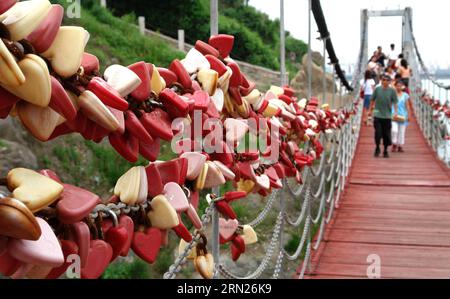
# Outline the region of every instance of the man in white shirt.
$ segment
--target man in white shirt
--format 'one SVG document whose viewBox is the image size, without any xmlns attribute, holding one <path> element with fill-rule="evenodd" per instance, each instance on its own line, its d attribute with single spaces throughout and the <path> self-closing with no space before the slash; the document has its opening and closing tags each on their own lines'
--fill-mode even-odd
<svg viewBox="0 0 450 299">
<path fill-rule="evenodd" d="M 388 64 L 388 66 L 394 66 L 396 61 L 398 57 L 398 53 L 395 49 L 395 44 L 391 44 L 390 47 L 390 52 L 389 52 L 387 57 L 389 61 Z"/>
</svg>

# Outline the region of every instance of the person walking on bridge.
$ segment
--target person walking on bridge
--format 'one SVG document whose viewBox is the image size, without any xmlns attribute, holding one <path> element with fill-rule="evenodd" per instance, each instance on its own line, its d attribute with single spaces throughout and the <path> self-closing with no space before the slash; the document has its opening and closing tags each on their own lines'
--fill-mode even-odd
<svg viewBox="0 0 450 299">
<path fill-rule="evenodd" d="M 394 117 L 396 117 L 398 112 L 398 105 L 397 107 L 398 100 L 396 92 L 390 85 L 391 81 L 391 77 L 387 74 L 384 74 L 382 78 L 381 86 L 376 88 L 371 98 L 371 104 L 369 116 L 374 116 L 375 140 L 376 148 L 374 153 L 375 157 L 379 157 L 381 153 L 380 146 L 382 138 L 383 140 L 384 150 L 383 155 L 385 158 L 389 158 L 388 147 L 392 144 L 391 140 L 392 118 L 392 107 L 394 107 Z"/>
<path fill-rule="evenodd" d="M 400 80 L 396 82 L 395 87 L 398 99 L 398 112 L 397 117 L 393 116 L 392 128 L 392 141 L 393 145 L 392 152 L 404 152 L 403 147 L 405 143 L 405 135 L 406 129 L 408 122 L 408 116 L 411 115 L 410 102 L 410 97 L 404 90 L 404 82 Z M 394 109 L 392 109 L 392 113 L 394 116 L 395 112 Z"/>
</svg>

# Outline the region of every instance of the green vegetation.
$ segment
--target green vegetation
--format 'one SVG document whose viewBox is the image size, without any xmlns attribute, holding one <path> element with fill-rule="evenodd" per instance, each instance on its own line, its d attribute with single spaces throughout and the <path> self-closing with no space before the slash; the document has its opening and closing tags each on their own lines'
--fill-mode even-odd
<svg viewBox="0 0 450 299">
<path fill-rule="evenodd" d="M 125 15 L 121 18 L 114 17 L 109 11 L 102 8 L 97 4 L 101 1 L 82 0 L 82 5 L 81 18 L 77 19 L 72 19 L 66 18 L 63 24 L 68 25 L 82 26 L 90 33 L 91 37 L 87 47 L 87 51 L 97 56 L 100 61 L 102 66 L 118 63 L 125 65 L 131 64 L 137 61 L 144 60 L 160 66 L 168 66 L 171 61 L 176 58 L 182 58 L 184 54 L 171 48 L 165 43 L 157 39 L 143 38 L 137 27 L 131 24 L 137 24 L 136 18 L 133 14 L 129 15 Z M 66 7 L 71 4 L 64 0 L 54 0 L 53 3 L 58 3 Z"/>
<path fill-rule="evenodd" d="M 279 69 L 279 20 L 270 20 L 267 14 L 257 11 L 254 7 L 248 6 L 244 0 L 219 0 L 220 9 L 219 32 L 235 35 L 235 46 L 232 52 L 233 58 L 273 69 Z M 185 29 L 186 41 L 192 44 L 199 39 L 204 41 L 208 40 L 210 31 L 209 20 L 209 0 L 184 1 L 176 0 L 157 1 L 153 0 L 130 0 L 126 1 L 112 1 L 108 4 L 113 10 L 114 14 L 121 16 L 132 12 L 146 17 L 146 26 L 151 29 L 176 38 L 178 29 Z M 286 42 L 287 68 L 291 76 L 295 75 L 298 69 L 296 66 L 307 51 L 307 45 L 303 42 L 292 37 L 289 32 L 286 32 Z M 92 6 L 92 0 L 85 1 Z"/>
<path fill-rule="evenodd" d="M 135 258 L 132 262 L 122 261 L 116 262 L 110 265 L 103 274 L 102 277 L 104 279 L 146 279 L 150 278 L 149 269 L 148 264 L 139 258 Z"/>
</svg>

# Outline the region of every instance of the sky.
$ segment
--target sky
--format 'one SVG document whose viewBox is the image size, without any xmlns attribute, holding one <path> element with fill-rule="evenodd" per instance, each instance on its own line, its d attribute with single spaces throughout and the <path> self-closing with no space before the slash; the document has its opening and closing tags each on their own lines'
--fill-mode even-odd
<svg viewBox="0 0 450 299">
<path fill-rule="evenodd" d="M 336 53 L 342 65 L 355 63 L 359 52 L 360 34 L 360 15 L 361 9 L 377 10 L 386 9 L 401 9 L 411 6 L 413 14 L 413 30 L 422 58 L 429 67 L 450 67 L 450 38 L 447 34 L 450 23 L 450 1 L 440 0 L 321 0 L 321 4 Z M 380 44 L 387 53 L 390 43 L 395 43 L 401 49 L 402 17 L 378 17 L 369 19 L 369 52 L 372 53 Z M 308 0 L 284 0 L 285 10 L 285 27 L 294 37 L 308 41 Z M 278 0 L 250 0 L 248 4 L 269 15 L 271 19 L 279 18 L 280 9 Z M 313 50 L 322 51 L 322 43 L 316 39 L 319 35 L 313 16 L 312 19 L 313 28 L 312 43 Z"/>
</svg>

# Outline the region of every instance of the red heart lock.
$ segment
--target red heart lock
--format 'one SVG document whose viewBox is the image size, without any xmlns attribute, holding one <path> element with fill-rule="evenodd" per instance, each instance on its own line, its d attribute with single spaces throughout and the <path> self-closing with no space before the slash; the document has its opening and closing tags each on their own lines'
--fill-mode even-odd
<svg viewBox="0 0 450 299">
<path fill-rule="evenodd" d="M 199 204 L 199 193 L 200 192 L 196 191 L 191 190 L 190 192 L 190 196 L 189 200 L 192 205 L 195 209 L 197 209 Z"/>
<path fill-rule="evenodd" d="M 9 115 L 9 112 L 15 104 L 17 102 L 21 99 L 4 89 L 5 88 L 0 87 L 0 100 L 1 98 L 0 105 L 0 110 L 7 110 Z"/>
<path fill-rule="evenodd" d="M 237 261 L 242 253 L 234 244 L 235 243 L 231 243 L 231 251 L 232 259 L 233 261 Z"/>
<path fill-rule="evenodd" d="M 132 243 L 131 247 L 135 254 L 145 261 L 151 264 L 154 263 L 160 250 L 161 244 L 161 231 L 156 228 L 149 228 L 144 232 L 136 231 L 134 234 Z"/>
<path fill-rule="evenodd" d="M 7 246 L 8 238 L 3 236 L 0 236 L 0 256 L 2 255 L 6 252 Z"/>
<path fill-rule="evenodd" d="M 22 266 L 22 262 L 14 258 L 6 251 L 1 255 L 0 256 L 0 273 L 5 276 L 9 276 L 8 277 L 12 275 Z"/>
<path fill-rule="evenodd" d="M 237 105 L 242 105 L 242 98 L 238 87 L 234 86 L 230 86 L 229 89 L 229 93 L 233 100 L 235 101 Z"/>
<path fill-rule="evenodd" d="M 210 63 L 211 69 L 216 71 L 220 78 L 225 72 L 226 74 L 227 69 L 225 65 L 221 60 L 214 56 L 207 54 L 209 55 L 205 55 L 205 57 L 208 61 Z"/>
<path fill-rule="evenodd" d="M 134 224 L 133 219 L 126 215 L 121 215 L 119 218 L 119 225 L 127 230 L 128 238 L 127 236 L 127 241 L 122 249 L 120 253 L 121 256 L 127 256 L 133 239 L 134 233 Z"/>
<path fill-rule="evenodd" d="M 94 55 L 85 52 L 83 55 L 81 65 L 83 67 L 84 71 L 86 74 L 90 74 L 94 72 L 98 72 L 100 67 L 99 59 Z"/>
<path fill-rule="evenodd" d="M 167 87 L 171 87 L 173 83 L 177 81 L 177 75 L 169 69 L 165 68 L 158 67 L 157 69 L 161 77 L 165 80 L 166 84 Z"/>
<path fill-rule="evenodd" d="M 148 196 L 150 197 L 154 197 L 162 193 L 165 185 L 157 168 L 155 163 L 150 163 L 145 169 L 146 171 L 148 183 Z"/>
<path fill-rule="evenodd" d="M 211 55 L 214 57 L 219 57 L 220 54 L 219 51 L 210 45 L 200 40 L 197 40 L 196 44 L 195 42 L 195 49 L 197 50 L 204 55 Z"/>
<path fill-rule="evenodd" d="M 230 53 L 233 48 L 234 42 L 234 36 L 230 35 L 223 34 L 219 34 L 217 35 L 211 36 L 208 43 L 219 51 L 221 57 L 224 58 L 228 57 Z"/>
<path fill-rule="evenodd" d="M 286 177 L 285 170 L 280 163 L 275 163 L 274 165 L 273 163 L 273 168 L 274 168 L 279 178 L 282 179 Z"/>
<path fill-rule="evenodd" d="M 159 108 L 156 108 L 151 112 L 143 114 L 139 119 L 144 127 L 148 132 L 151 136 L 160 138 L 167 141 L 171 141 L 173 137 L 173 132 L 171 128 L 171 119 L 168 113 Z"/>
<path fill-rule="evenodd" d="M 183 223 L 180 216 L 178 214 L 179 220 L 179 225 L 171 229 L 181 238 L 185 241 L 187 242 L 191 242 L 192 240 L 192 235 Z"/>
<path fill-rule="evenodd" d="M 236 200 L 243 198 L 247 196 L 247 192 L 243 191 L 229 191 L 224 194 L 224 200 L 228 203 L 229 203 Z"/>
<path fill-rule="evenodd" d="M 231 219 L 236 219 L 237 217 L 237 216 L 234 211 L 229 204 L 225 201 L 219 201 L 215 203 L 215 205 L 218 211 L 223 215 Z"/>
<path fill-rule="evenodd" d="M 232 73 L 229 84 L 230 87 L 240 87 L 238 86 L 242 85 L 242 77 L 240 69 L 237 63 L 233 62 L 229 62 L 231 63 L 228 63 L 228 67 L 230 67 L 232 71 Z"/>
<path fill-rule="evenodd" d="M 160 175 L 162 181 L 164 185 L 170 182 L 174 182 L 180 185 L 184 184 L 186 178 L 188 166 L 188 161 L 184 158 L 177 158 L 172 160 L 164 162 L 154 163 Z"/>
<path fill-rule="evenodd" d="M 293 102 L 292 98 L 288 96 L 283 94 L 283 95 L 278 96 L 278 98 L 284 102 L 289 105 Z"/>
<path fill-rule="evenodd" d="M 77 113 L 77 115 L 75 119 L 71 121 L 66 121 L 64 124 L 69 128 L 75 132 L 76 132 L 80 133 L 85 131 L 86 124 L 88 119 L 87 118 L 83 113 Z"/>
<path fill-rule="evenodd" d="M 241 74 L 241 78 L 242 86 L 240 86 L 239 90 L 242 96 L 246 96 L 250 94 L 256 87 L 256 83 L 252 81 L 249 81 L 244 74 Z"/>
<path fill-rule="evenodd" d="M 15 4 L 16 4 L 17 0 L 4 0 L 0 2 L 0 14 L 2 14 L 8 10 Z"/>
<path fill-rule="evenodd" d="M 284 94 L 289 97 L 294 97 L 295 95 L 295 91 L 291 88 L 288 86 L 283 86 Z"/>
<path fill-rule="evenodd" d="M 245 242 L 242 236 L 236 234 L 234 238 L 233 237 L 232 242 L 237 249 L 242 253 L 244 253 L 246 249 Z"/>
<path fill-rule="evenodd" d="M 88 216 L 90 212 L 94 209 L 96 205 L 101 203 L 101 200 L 99 196 L 87 190 L 68 184 L 63 184 L 64 189 L 56 206 L 57 217 L 62 223 L 67 224 L 72 224 L 80 221 L 84 218 Z"/>
<path fill-rule="evenodd" d="M 60 5 L 53 5 L 46 17 L 39 25 L 27 38 L 27 39 L 33 46 L 37 53 L 41 53 L 46 51 L 50 47 L 54 40 L 58 32 L 61 25 L 64 14 L 64 8 Z"/>
<path fill-rule="evenodd" d="M 126 228 L 119 225 L 118 227 L 112 227 L 106 232 L 105 237 L 105 241 L 112 247 L 113 253 L 111 257 L 111 262 L 116 259 L 116 257 L 120 255 L 120 254 L 128 243 L 128 231 Z"/>
<path fill-rule="evenodd" d="M 9 106 L 11 107 L 8 107 L 0 109 L 0 119 L 6 119 L 9 115 L 10 111 L 12 110 L 13 106 Z"/>
<path fill-rule="evenodd" d="M 206 113 L 210 118 L 220 119 L 220 115 L 213 101 L 209 101 Z"/>
<path fill-rule="evenodd" d="M 81 267 L 83 268 L 88 262 L 88 258 L 91 245 L 91 237 L 89 228 L 87 224 L 83 222 L 78 222 L 71 225 L 72 232 L 74 236 L 74 240 L 78 247 L 78 253 L 80 257 Z"/>
<path fill-rule="evenodd" d="M 170 116 L 174 119 L 180 117 L 184 117 L 188 114 L 189 110 L 189 106 L 187 102 L 184 100 L 176 93 L 172 90 L 168 88 L 166 88 L 160 93 L 159 98 L 162 103 L 163 103 L 167 110 Z"/>
<path fill-rule="evenodd" d="M 68 127 L 66 122 L 65 122 L 56 127 L 55 129 L 50 136 L 48 140 L 51 140 L 57 138 L 57 137 L 72 133 L 74 132 L 73 130 Z M 1 111 L 0 113 L 0 119 L 1 117 Z"/>
<path fill-rule="evenodd" d="M 124 112 L 114 108 L 110 107 L 108 107 L 108 108 L 119 123 L 119 128 L 114 132 L 121 134 L 123 134 L 125 131 L 125 123 Z M 105 137 L 107 135 L 106 133 Z"/>
<path fill-rule="evenodd" d="M 199 83 L 199 81 L 198 83 L 195 79 L 193 82 L 192 80 L 192 88 L 191 86 L 192 91 L 199 91 L 203 90 Z"/>
<path fill-rule="evenodd" d="M 110 143 L 115 150 L 123 157 L 130 162 L 133 163 L 137 162 L 138 158 L 139 150 L 139 140 L 135 137 L 127 133 L 121 135 L 117 133 L 110 133 L 108 136 Z"/>
<path fill-rule="evenodd" d="M 201 229 L 202 227 L 202 222 L 199 216 L 198 215 L 196 208 L 191 204 L 190 204 L 188 209 L 186 212 L 187 217 L 188 217 L 196 229 Z"/>
<path fill-rule="evenodd" d="M 208 106 L 211 101 L 208 93 L 204 91 L 196 91 L 192 96 L 192 97 L 194 100 L 194 109 L 196 110 L 200 110 L 204 112 L 206 112 L 208 108 Z"/>
<path fill-rule="evenodd" d="M 47 275 L 46 279 L 57 279 L 66 272 L 68 267 L 71 266 L 72 261 L 68 262 L 67 259 L 68 256 L 74 254 L 78 254 L 78 247 L 73 241 L 67 240 L 60 240 L 61 247 L 64 255 L 64 264 L 59 267 L 55 268 L 54 267 L 48 275 Z"/>
<path fill-rule="evenodd" d="M 152 140 L 154 141 L 150 144 L 147 144 L 141 141 L 139 141 L 139 153 L 145 158 L 150 161 L 155 161 L 158 157 L 160 153 L 160 138 L 156 137 Z"/>
<path fill-rule="evenodd" d="M 246 179 L 254 180 L 256 176 L 253 168 L 250 162 L 238 162 L 237 165 L 237 167 L 240 173 L 240 177 Z"/>
<path fill-rule="evenodd" d="M 151 144 L 153 143 L 153 139 L 152 137 L 144 127 L 140 121 L 137 117 L 132 111 L 128 110 L 124 113 L 125 121 L 125 127 L 128 132 L 132 135 L 139 139 L 139 141 L 145 144 Z"/>
<path fill-rule="evenodd" d="M 141 79 L 141 83 L 131 94 L 131 96 L 139 101 L 144 101 L 150 97 L 151 91 L 150 86 L 151 76 L 147 65 L 144 61 L 140 61 L 133 64 L 127 67 L 131 70 Z"/>
<path fill-rule="evenodd" d="M 88 83 L 87 89 L 91 91 L 106 105 L 113 108 L 123 111 L 127 110 L 129 106 L 128 102 L 120 96 L 121 95 L 106 82 L 106 81 L 99 77 L 95 77 Z"/>
<path fill-rule="evenodd" d="M 178 59 L 174 59 L 176 60 L 173 60 L 169 67 L 170 70 L 177 75 L 177 81 L 186 89 L 190 89 L 192 86 L 192 81 L 189 75 L 189 74 L 182 64 Z"/>
<path fill-rule="evenodd" d="M 55 181 L 59 182 L 57 183 L 62 183 L 62 182 L 58 176 L 53 170 L 47 169 L 43 169 L 39 171 L 39 173 L 54 180 Z"/>
<path fill-rule="evenodd" d="M 100 277 L 105 270 L 109 264 L 113 253 L 113 249 L 109 244 L 102 240 L 93 240 L 90 245 L 89 254 L 88 260 L 85 267 L 81 271 L 81 278 L 86 279 L 96 279 Z"/>
</svg>

